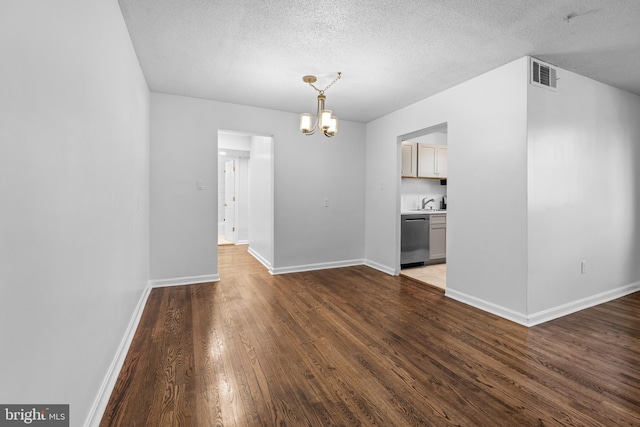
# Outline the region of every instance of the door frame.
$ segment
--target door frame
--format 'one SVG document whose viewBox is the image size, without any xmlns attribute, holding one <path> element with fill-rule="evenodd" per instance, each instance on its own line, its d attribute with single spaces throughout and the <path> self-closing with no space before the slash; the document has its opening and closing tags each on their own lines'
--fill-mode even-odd
<svg viewBox="0 0 640 427">
<path fill-rule="evenodd" d="M 397 250 L 396 257 L 395 270 L 394 274 L 399 276 L 401 269 L 401 214 L 402 178 L 402 142 L 417 138 L 434 133 L 448 133 L 448 122 L 444 122 L 439 124 L 431 126 L 401 135 L 397 136 L 397 170 L 396 175 L 397 179 L 396 184 L 396 209 L 398 213 L 396 216 L 396 246 Z"/>
<path fill-rule="evenodd" d="M 248 225 L 248 241 L 243 240 L 242 244 L 248 243 L 248 251 L 271 272 L 273 268 L 275 256 L 275 184 L 275 139 L 273 135 L 224 129 L 218 129 L 216 153 L 220 159 L 220 151 L 235 148 L 220 144 L 221 135 L 225 134 L 246 137 L 250 138 L 251 143 L 240 150 L 249 151 L 249 156 L 247 164 L 247 171 L 249 175 L 247 201 L 249 212 Z M 252 228 L 256 227 L 251 214 L 255 208 L 252 203 L 258 193 L 263 196 L 258 209 L 262 209 L 268 219 L 260 225 L 259 244 L 253 245 L 256 241 L 252 236 Z M 258 171 L 270 184 L 268 192 L 252 192 L 251 187 L 252 173 L 257 168 L 252 166 L 252 158 L 260 160 Z M 253 149 L 255 140 L 251 138 L 267 138 L 268 142 L 267 151 L 261 151 L 257 157 Z M 236 222 L 236 232 L 238 232 L 238 226 Z M 253 248 L 258 245 L 258 249 Z"/>
</svg>

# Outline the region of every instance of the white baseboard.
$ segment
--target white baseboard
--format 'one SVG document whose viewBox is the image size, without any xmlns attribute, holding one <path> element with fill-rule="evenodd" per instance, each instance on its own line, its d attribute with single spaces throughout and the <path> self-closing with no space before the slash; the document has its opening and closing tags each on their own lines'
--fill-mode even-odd
<svg viewBox="0 0 640 427">
<path fill-rule="evenodd" d="M 506 319 L 525 326 L 529 326 L 526 314 L 518 312 L 466 294 L 449 288 L 445 289 L 445 296 L 449 297 L 456 300 Z"/>
<path fill-rule="evenodd" d="M 528 321 L 528 326 L 533 326 L 570 314 L 604 303 L 620 298 L 640 290 L 640 282 L 636 282 L 631 284 L 598 294 L 555 307 L 535 313 L 530 315 Z"/>
<path fill-rule="evenodd" d="M 98 427 L 100 423 L 121 369 L 139 323 L 148 298 L 152 289 L 157 287 L 174 286 L 219 281 L 219 275 L 205 275 L 201 276 L 196 276 L 158 280 L 150 280 L 147 285 L 142 294 L 112 362 L 102 383 L 95 400 L 90 410 L 84 425 L 86 427 Z"/>
<path fill-rule="evenodd" d="M 285 267 L 272 268 L 270 273 L 274 275 L 300 272 L 345 267 L 359 265 L 364 265 L 364 259 L 358 259 L 356 260 L 349 260 L 330 262 L 301 265 Z"/>
<path fill-rule="evenodd" d="M 397 272 L 395 268 L 389 267 L 385 265 L 377 263 L 373 261 L 369 260 L 364 260 L 364 265 L 375 269 L 382 272 L 393 276 L 397 276 L 400 272 Z"/>
<path fill-rule="evenodd" d="M 562 317 L 588 308 L 614 300 L 638 291 L 640 291 L 640 282 L 636 282 L 615 289 L 557 306 L 552 308 L 528 315 L 521 313 L 451 289 L 446 289 L 445 294 L 446 296 L 477 308 L 491 313 L 524 326 L 530 327 Z"/>
<path fill-rule="evenodd" d="M 150 280 L 150 286 L 154 288 L 172 286 L 177 286 L 212 282 L 216 282 L 220 280 L 219 274 L 213 274 L 211 275 L 190 276 L 184 277 L 179 277 L 166 279 Z"/>
<path fill-rule="evenodd" d="M 85 427 L 98 427 L 100 423 L 114 387 L 122 367 L 141 318 L 144 309 L 151 290 L 150 282 L 148 283 L 143 292 L 134 311 L 123 337 L 102 383 L 84 424 Z"/>
<path fill-rule="evenodd" d="M 249 244 L 249 240 L 239 240 L 234 244 L 239 245 L 247 245 Z"/>
<path fill-rule="evenodd" d="M 250 246 L 249 246 L 248 250 L 247 250 L 249 254 L 259 261 L 262 265 L 266 267 L 269 272 L 271 273 L 272 269 L 271 263 L 264 257 L 257 252 Z"/>
</svg>

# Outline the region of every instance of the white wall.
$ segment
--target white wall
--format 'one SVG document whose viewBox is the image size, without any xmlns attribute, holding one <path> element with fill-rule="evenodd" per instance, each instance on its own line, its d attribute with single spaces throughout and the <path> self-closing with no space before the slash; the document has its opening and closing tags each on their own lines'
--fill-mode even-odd
<svg viewBox="0 0 640 427">
<path fill-rule="evenodd" d="M 228 150 L 250 151 L 251 147 L 251 137 L 252 135 L 244 133 L 239 133 L 231 131 L 218 131 L 218 148 L 221 150 Z"/>
<path fill-rule="evenodd" d="M 528 58 L 522 58 L 439 94 L 367 124 L 367 203 L 366 258 L 375 266 L 397 271 L 399 236 L 397 192 L 405 186 L 395 185 L 401 159 L 396 137 L 445 121 L 448 125 L 447 295 L 524 324 L 533 325 L 640 289 L 640 137 L 640 97 L 560 69 L 557 93 L 528 85 Z M 587 260 L 587 273 L 581 274 L 581 260 Z"/>
<path fill-rule="evenodd" d="M 530 86 L 528 91 L 529 199 L 528 251 L 529 255 L 529 312 L 534 314 L 582 299 L 617 290 L 629 285 L 640 284 L 640 97 L 611 87 L 560 68 L 557 92 Z M 587 273 L 581 274 L 581 260 L 587 260 Z"/>
<path fill-rule="evenodd" d="M 526 190 L 527 145 L 526 108 L 527 58 L 522 58 L 434 96 L 397 111 L 367 124 L 366 209 L 366 238 L 365 253 L 368 264 L 390 272 L 399 272 L 400 219 L 400 149 L 397 140 L 398 136 L 443 123 L 448 125 L 447 295 L 477 302 L 506 316 L 521 318 L 526 312 L 527 207 Z"/>
<path fill-rule="evenodd" d="M 433 132 L 428 134 L 413 138 L 406 141 L 431 144 L 442 145 L 447 145 L 447 133 L 443 132 Z"/>
<path fill-rule="evenodd" d="M 346 121 L 340 122 L 340 132 L 331 140 L 319 135 L 309 137 L 300 133 L 297 114 L 184 97 L 151 93 L 151 275 L 154 280 L 181 281 L 185 278 L 211 279 L 217 274 L 217 248 L 215 236 L 217 229 L 217 133 L 219 129 L 274 136 L 274 243 L 273 268 L 287 269 L 323 263 L 333 263 L 362 258 L 364 242 L 364 125 Z M 196 178 L 204 181 L 205 189 L 197 192 L 195 184 Z M 329 198 L 330 207 L 322 207 L 324 198 Z"/>
<path fill-rule="evenodd" d="M 214 112 L 199 106 L 207 106 L 206 101 L 174 96 L 150 93 L 150 135 L 151 139 L 150 162 L 150 267 L 152 283 L 168 284 L 217 280 L 217 161 L 218 157 L 216 140 L 218 128 L 215 124 Z M 203 190 L 198 190 L 196 184 L 198 180 L 203 183 Z"/>
<path fill-rule="evenodd" d="M 250 166 L 248 173 L 249 198 L 248 203 L 248 236 L 250 252 L 268 268 L 273 268 L 274 254 L 274 147 L 273 137 L 253 136 L 251 140 L 251 149 Z"/>
<path fill-rule="evenodd" d="M 89 412 L 148 281 L 148 91 L 116 1 L 4 1 L 0 4 L 0 50 L 3 64 L 0 68 L 0 193 L 2 197 L 0 213 L 0 334 L 3 344 L 0 354 L 0 403 L 70 403 L 72 426 L 81 425 Z"/>
<path fill-rule="evenodd" d="M 237 197 L 237 211 L 236 215 L 237 219 L 237 243 L 242 244 L 248 243 L 249 237 L 249 157 L 243 157 L 238 159 L 237 160 L 238 167 L 237 174 L 237 187 L 236 191 Z"/>
<path fill-rule="evenodd" d="M 290 114 L 280 128 L 282 135 L 275 133 L 275 264 L 276 272 L 284 272 L 304 266 L 311 268 L 338 263 L 362 263 L 364 251 L 365 189 L 365 125 L 341 120 L 338 134 L 331 139 L 319 134 L 308 136 L 299 133 L 298 114 Z M 328 207 L 324 207 L 324 198 L 328 199 Z"/>
</svg>

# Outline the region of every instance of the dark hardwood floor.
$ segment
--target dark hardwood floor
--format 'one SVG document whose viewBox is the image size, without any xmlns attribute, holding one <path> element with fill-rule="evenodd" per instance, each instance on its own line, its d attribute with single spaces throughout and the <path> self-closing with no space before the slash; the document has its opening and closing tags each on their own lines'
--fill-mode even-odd
<svg viewBox="0 0 640 427">
<path fill-rule="evenodd" d="M 220 282 L 153 290 L 100 426 L 563 426 L 640 426 L 640 292 L 635 294 L 529 329 L 444 297 L 443 292 L 402 277 L 392 277 L 363 266 L 272 276 L 240 246 L 220 247 Z"/>
</svg>

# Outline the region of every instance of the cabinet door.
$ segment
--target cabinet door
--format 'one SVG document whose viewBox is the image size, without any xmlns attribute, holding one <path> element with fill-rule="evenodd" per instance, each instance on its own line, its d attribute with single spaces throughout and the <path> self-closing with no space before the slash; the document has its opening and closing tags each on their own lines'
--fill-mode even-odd
<svg viewBox="0 0 640 427">
<path fill-rule="evenodd" d="M 436 146 L 432 145 L 424 144 L 418 144 L 418 177 L 427 178 L 437 178 L 436 169 Z"/>
<path fill-rule="evenodd" d="M 430 223 L 429 246 L 429 259 L 433 260 L 446 259 L 446 216 L 442 215 L 432 215 Z"/>
<path fill-rule="evenodd" d="M 427 178 L 446 179 L 447 175 L 447 147 L 442 145 L 425 144 L 421 143 L 418 146 L 418 177 Z"/>
<path fill-rule="evenodd" d="M 402 142 L 402 166 L 401 177 L 417 177 L 417 143 L 406 143 Z"/>
<path fill-rule="evenodd" d="M 448 150 L 446 146 L 439 146 L 436 151 L 437 155 L 436 162 L 437 169 L 436 170 L 438 178 L 443 179 L 447 179 L 447 160 Z"/>
</svg>

